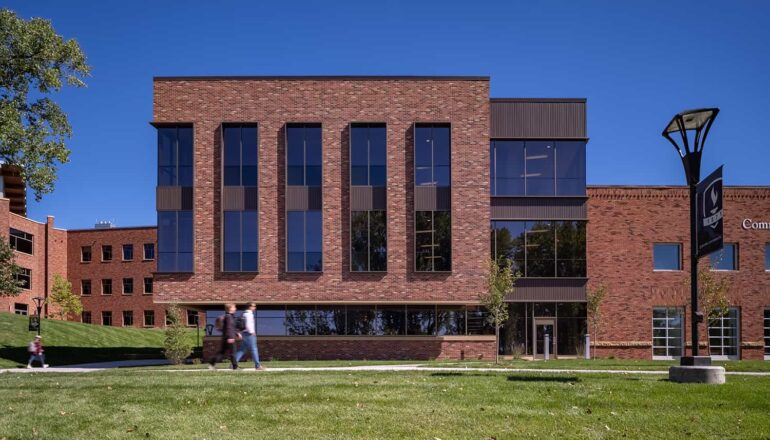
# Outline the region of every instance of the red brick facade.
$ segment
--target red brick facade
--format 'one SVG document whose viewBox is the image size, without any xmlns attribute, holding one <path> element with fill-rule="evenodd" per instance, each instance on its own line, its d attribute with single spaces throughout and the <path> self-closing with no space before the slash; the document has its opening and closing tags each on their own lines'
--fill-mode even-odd
<svg viewBox="0 0 770 440">
<path fill-rule="evenodd" d="M 144 293 L 144 278 L 152 278 L 155 267 L 154 255 L 149 259 L 145 259 L 143 249 L 146 243 L 153 244 L 153 253 L 156 246 L 156 227 L 132 227 L 122 228 L 76 230 L 68 231 L 67 259 L 68 263 L 68 277 L 73 287 L 73 292 L 80 294 L 84 312 L 91 312 L 92 324 L 101 324 L 102 311 L 112 311 L 112 326 L 124 326 L 123 311 L 133 311 L 133 327 L 144 327 L 144 310 L 154 310 L 154 326 L 159 327 L 165 323 L 165 306 L 153 303 L 153 293 Z M 133 259 L 124 261 L 122 248 L 124 244 L 133 244 Z M 112 246 L 112 261 L 102 261 L 102 245 Z M 112 294 L 106 296 L 102 291 L 102 279 L 112 279 Z M 123 278 L 133 278 L 133 293 L 123 293 Z M 82 262 L 81 253 L 82 247 L 91 247 L 91 262 Z M 82 280 L 91 280 L 91 295 L 82 295 Z"/>
<path fill-rule="evenodd" d="M 194 275 L 157 275 L 157 302 L 220 303 L 228 301 L 291 302 L 476 302 L 485 288 L 485 262 L 489 255 L 489 156 L 489 80 L 405 80 L 298 80 L 203 79 L 197 80 L 155 80 L 153 120 L 158 123 L 192 122 L 194 126 L 194 214 L 195 234 Z M 388 270 L 387 274 L 354 274 L 349 271 L 349 206 L 347 142 L 348 123 L 360 121 L 386 122 L 388 143 L 387 161 Z M 259 274 L 222 274 L 219 269 L 220 253 L 220 152 L 219 129 L 223 122 L 259 123 Z M 321 122 L 323 133 L 323 213 L 324 271 L 320 274 L 285 274 L 284 163 L 283 130 L 287 122 Z M 414 273 L 412 126 L 416 122 L 451 122 L 452 160 L 452 273 L 443 274 Z"/>
<path fill-rule="evenodd" d="M 685 306 L 685 341 L 690 342 L 689 271 L 689 200 L 687 190 L 682 187 L 590 187 L 589 192 L 589 217 L 587 237 L 588 273 L 592 287 L 603 283 L 610 291 L 602 306 L 604 324 L 598 336 L 599 348 L 598 355 L 628 358 L 650 358 L 652 354 L 652 307 L 657 306 Z M 749 188 L 729 187 L 724 192 L 724 242 L 738 244 L 738 270 L 723 273 L 731 282 L 729 297 L 732 305 L 740 308 L 740 356 L 745 359 L 763 359 L 763 309 L 770 306 L 770 272 L 765 270 L 765 245 L 770 242 L 770 230 L 747 230 L 742 227 L 743 219 L 770 220 L 770 188 Z M 653 272 L 653 243 L 680 243 L 683 255 L 682 272 Z M 707 330 L 704 322 L 700 328 L 701 345 L 705 347 Z M 708 258 L 702 258 L 700 264 L 708 264 Z"/>
</svg>

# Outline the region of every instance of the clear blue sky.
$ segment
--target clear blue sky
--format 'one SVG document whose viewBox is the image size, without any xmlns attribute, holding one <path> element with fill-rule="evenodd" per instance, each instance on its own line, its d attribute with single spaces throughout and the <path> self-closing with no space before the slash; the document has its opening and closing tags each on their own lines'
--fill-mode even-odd
<svg viewBox="0 0 770 440">
<path fill-rule="evenodd" d="M 23 1 L 2 2 L 24 18 L 38 16 L 51 19 L 57 32 L 80 42 L 94 71 L 86 89 L 67 90 L 56 97 L 70 117 L 74 131 L 71 162 L 62 167 L 55 192 L 29 207 L 30 218 L 41 219 L 52 213 L 62 228 L 90 227 L 98 219 L 109 219 L 121 226 L 154 224 L 155 134 L 150 125 L 153 75 L 246 75 L 361 74 L 490 75 L 492 97 L 586 97 L 588 101 L 588 179 L 590 184 L 682 184 L 684 173 L 672 147 L 659 134 L 674 112 L 694 107 L 719 106 L 722 111 L 711 132 L 704 158 L 704 174 L 724 162 L 727 185 L 770 185 L 767 130 L 770 99 L 770 25 L 770 1 L 595 2 L 573 1 L 312 1 L 119 1 Z"/>
</svg>

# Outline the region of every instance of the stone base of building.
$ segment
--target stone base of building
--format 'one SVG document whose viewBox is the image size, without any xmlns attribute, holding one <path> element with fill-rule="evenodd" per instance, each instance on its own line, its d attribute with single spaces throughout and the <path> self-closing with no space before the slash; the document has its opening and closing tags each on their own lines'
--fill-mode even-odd
<svg viewBox="0 0 770 440">
<path fill-rule="evenodd" d="M 320 337 L 316 336 L 298 337 L 265 336 L 258 338 L 259 355 L 262 360 L 420 360 L 441 359 L 464 360 L 493 360 L 495 355 L 495 336 L 456 336 L 434 337 L 356 337 L 338 336 Z M 205 337 L 203 345 L 203 358 L 208 359 L 218 350 L 221 339 L 217 337 Z"/>
</svg>

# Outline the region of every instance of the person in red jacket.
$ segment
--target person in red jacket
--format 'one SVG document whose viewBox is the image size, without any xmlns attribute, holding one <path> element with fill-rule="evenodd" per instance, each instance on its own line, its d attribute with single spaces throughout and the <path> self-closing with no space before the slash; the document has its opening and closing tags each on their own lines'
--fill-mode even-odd
<svg viewBox="0 0 770 440">
<path fill-rule="evenodd" d="M 43 352 L 42 341 L 42 337 L 38 334 L 33 341 L 29 345 L 28 350 L 30 353 L 30 357 L 26 368 L 31 369 L 33 361 L 37 359 L 41 364 L 43 368 L 47 368 L 50 366 L 45 363 Z"/>
</svg>

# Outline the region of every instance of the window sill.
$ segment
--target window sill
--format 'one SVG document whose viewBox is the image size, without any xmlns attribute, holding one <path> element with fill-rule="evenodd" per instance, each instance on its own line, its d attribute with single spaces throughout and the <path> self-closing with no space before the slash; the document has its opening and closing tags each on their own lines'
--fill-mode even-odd
<svg viewBox="0 0 770 440">
<path fill-rule="evenodd" d="M 666 272 L 680 273 L 684 271 L 681 269 L 675 269 L 677 270 L 671 269 L 653 269 L 653 273 L 654 272 L 668 273 Z"/>
<path fill-rule="evenodd" d="M 142 262 L 151 262 L 156 260 L 153 258 L 154 259 L 150 259 L 144 258 L 143 257 Z"/>
<path fill-rule="evenodd" d="M 112 260 L 102 260 L 99 262 L 104 263 L 110 263 L 114 261 Z"/>
<path fill-rule="evenodd" d="M 108 293 L 102 293 L 101 296 L 112 296 L 112 294 L 110 293 L 106 294 Z"/>
<path fill-rule="evenodd" d="M 92 262 L 91 260 L 87 261 L 85 261 L 81 260 L 80 263 L 83 264 L 88 264 Z"/>
<path fill-rule="evenodd" d="M 144 293 L 141 295 L 146 296 L 152 296 L 152 293 Z"/>
<path fill-rule="evenodd" d="M 128 262 L 132 262 L 134 261 L 133 259 L 127 260 L 123 259 L 122 261 L 121 259 L 121 262 L 128 263 Z"/>
<path fill-rule="evenodd" d="M 15 249 L 13 249 L 13 252 L 16 253 L 26 255 L 34 256 L 34 254 L 32 253 L 28 253 L 21 251 L 19 251 Z"/>
<path fill-rule="evenodd" d="M 133 293 L 122 293 L 121 296 L 133 296 Z"/>
<path fill-rule="evenodd" d="M 711 272 L 737 272 L 740 270 L 736 269 L 710 269 Z"/>
</svg>

